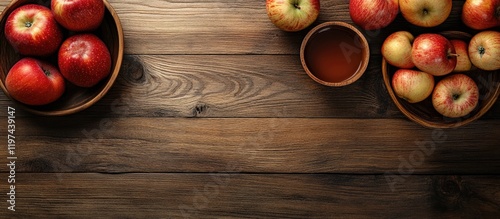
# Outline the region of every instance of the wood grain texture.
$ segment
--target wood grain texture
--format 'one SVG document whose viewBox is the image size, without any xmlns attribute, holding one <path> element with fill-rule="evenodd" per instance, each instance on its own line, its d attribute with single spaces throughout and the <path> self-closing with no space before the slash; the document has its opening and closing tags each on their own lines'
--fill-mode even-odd
<svg viewBox="0 0 500 219">
<path fill-rule="evenodd" d="M 368 70 L 360 80 L 348 87 L 332 88 L 319 85 L 306 76 L 300 64 L 298 53 L 301 42 L 307 31 L 288 33 L 279 30 L 268 20 L 263 0 L 224 0 L 204 1 L 182 0 L 109 0 L 121 19 L 125 35 L 125 57 L 118 80 L 108 94 L 94 106 L 78 114 L 61 117 L 39 117 L 24 112 L 4 96 L 0 96 L 0 136 L 6 133 L 5 113 L 7 106 L 16 106 L 16 212 L 8 212 L 6 204 L 0 206 L 0 218 L 13 218 L 494 218 L 500 216 L 500 137 L 499 133 L 500 101 L 479 121 L 458 129 L 426 129 L 406 119 L 390 100 L 382 81 L 380 48 L 384 38 L 394 31 L 404 29 L 416 33 L 454 30 L 471 31 L 460 22 L 461 1 L 453 0 L 453 11 L 449 19 L 438 27 L 426 29 L 408 25 L 400 14 L 392 25 L 379 31 L 362 31 L 370 42 L 371 58 Z M 349 0 L 321 1 L 321 14 L 316 23 L 333 20 L 351 22 L 348 11 Z M 0 179 L 0 191 L 7 193 L 6 177 Z M 5 163 L 0 166 L 0 175 L 7 176 L 9 170 Z M 2 148 L 0 157 L 7 158 L 7 150 Z M 9 1 L 1 0 L 0 7 L 4 8 Z"/>
<path fill-rule="evenodd" d="M 228 164 L 236 164 L 241 172 L 288 173 L 338 173 L 379 174 L 390 173 L 413 174 L 451 173 L 456 174 L 498 174 L 500 170 L 500 136 L 496 134 L 497 121 L 480 121 L 464 128 L 447 130 L 434 130 L 423 128 L 405 119 L 359 119 L 269 118 L 228 119 L 130 118 L 87 119 L 83 124 L 82 119 L 54 118 L 42 118 L 18 119 L 19 130 L 17 134 L 18 171 L 25 172 L 107 172 L 112 173 L 135 172 L 204 172 L 223 171 Z M 6 150 L 0 150 L 0 157 L 7 157 Z M 0 170 L 6 173 L 8 166 L 1 165 Z"/>
<path fill-rule="evenodd" d="M 326 87 L 317 84 L 305 74 L 301 66 L 298 56 L 248 56 L 139 56 L 127 57 L 128 63 L 116 87 L 112 92 L 108 101 L 132 96 L 127 104 L 133 108 L 140 107 L 141 110 L 130 110 L 139 116 L 156 115 L 182 117 L 338 117 L 383 117 L 400 113 L 395 108 L 391 108 L 387 93 L 376 87 L 383 87 L 382 76 L 377 74 L 376 64 L 372 66 L 372 74 L 365 74 L 366 80 L 360 81 L 347 89 Z M 205 109 L 201 113 L 197 108 L 201 107 Z M 104 106 L 108 106 L 110 102 L 103 102 Z"/>
<path fill-rule="evenodd" d="M 298 54 L 301 42 L 307 31 L 289 33 L 281 31 L 273 25 L 266 14 L 265 1 L 259 0 L 220 0 L 205 2 L 182 0 L 152 0 L 148 1 L 136 0 L 123 1 L 115 0 L 108 0 L 120 17 L 124 30 L 126 54 Z M 396 30 L 405 29 L 417 34 L 424 32 L 437 32 L 445 30 L 452 30 L 473 31 L 464 26 L 459 17 L 464 0 L 454 0 L 451 15 L 443 24 L 433 28 L 422 28 L 408 24 L 400 14 L 392 24 L 382 30 L 372 31 L 362 31 L 370 42 L 372 54 L 379 54 L 381 43 L 384 38 Z M 327 21 L 342 21 L 354 24 L 350 18 L 348 8 L 349 1 L 345 0 L 321 1 L 321 13 L 315 24 Z M 4 8 L 10 1 L 1 1 L 0 7 Z"/>
<path fill-rule="evenodd" d="M 57 174 L 19 174 L 17 188 L 23 192 L 18 195 L 18 204 L 16 213 L 6 213 L 8 218 L 29 218 L 36 214 L 38 218 L 209 218 L 390 218 L 494 218 L 500 214 L 500 193 L 499 188 L 500 178 L 488 176 L 411 176 L 391 189 L 385 176 L 380 175 L 370 176 L 335 175 L 314 174 L 308 175 L 270 174 L 272 175 L 215 173 L 211 174 L 123 174 L 115 175 L 91 174 L 64 174 L 58 178 Z"/>
<path fill-rule="evenodd" d="M 367 71 L 360 80 L 346 87 L 334 88 L 319 85 L 309 78 L 303 70 L 298 55 L 239 55 L 235 56 L 221 55 L 127 55 L 116 83 L 106 96 L 94 106 L 81 114 L 85 116 L 106 115 L 112 117 L 138 116 L 143 117 L 209 117 L 213 118 L 228 117 L 302 117 L 353 118 L 404 118 L 390 98 L 385 88 L 382 76 L 380 56 L 373 56 Z M 483 119 L 500 119 L 500 103 L 498 100 Z M 8 105 L 13 103 L 1 94 L 0 103 Z M 28 116 L 32 115 L 19 110 L 19 115 Z"/>
<path fill-rule="evenodd" d="M 142 55 L 140 56 L 126 56 L 119 77 L 114 86 L 104 98 L 84 114 L 91 115 L 107 113 L 111 116 L 160 116 L 183 117 L 386 117 L 400 114 L 391 102 L 384 88 L 379 64 L 374 63 L 360 81 L 346 88 L 331 88 L 317 84 L 304 73 L 298 56 L 262 56 L 258 55 L 254 56 L 158 56 Z M 115 113 L 110 106 L 130 108 L 127 112 Z M 6 104 L 12 103 L 2 95 L 1 100 Z"/>
<path fill-rule="evenodd" d="M 307 30 L 295 33 L 288 33 L 279 30 L 271 23 L 266 13 L 265 2 L 261 0 L 233 1 L 221 0 L 206 2 L 180 1 L 163 1 L 159 0 L 143 1 L 139 0 L 127 1 L 110 0 L 112 5 L 120 16 L 125 32 L 127 54 L 298 54 L 301 42 Z M 459 25 L 462 1 L 455 0 L 453 4 L 453 9 L 452 13 L 445 23 L 435 28 L 423 29 L 406 23 L 403 17 L 399 15 L 394 23 L 380 31 L 363 31 L 369 40 L 374 54 L 379 54 L 381 39 L 396 30 L 403 28 L 419 34 L 423 31 L 462 30 L 466 29 L 463 25 Z M 352 24 L 348 10 L 349 1 L 321 1 L 321 13 L 315 24 L 332 20 L 348 22 Z"/>
</svg>

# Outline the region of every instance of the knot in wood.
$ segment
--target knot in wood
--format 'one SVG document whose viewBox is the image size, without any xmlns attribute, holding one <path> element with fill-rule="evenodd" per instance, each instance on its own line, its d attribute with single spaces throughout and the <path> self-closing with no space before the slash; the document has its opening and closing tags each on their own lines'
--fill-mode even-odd
<svg viewBox="0 0 500 219">
<path fill-rule="evenodd" d="M 198 103 L 193 109 L 193 116 L 196 117 L 200 115 L 206 114 L 209 108 L 209 106 L 207 104 L 203 103 Z"/>
<path fill-rule="evenodd" d="M 142 62 L 137 57 L 125 56 L 124 61 L 121 69 L 126 77 L 131 81 L 134 83 L 144 83 L 146 80 L 145 75 L 145 71 Z"/>
<path fill-rule="evenodd" d="M 433 183 L 434 193 L 437 204 L 439 208 L 448 209 L 455 209 L 462 208 L 469 198 L 470 196 L 470 191 L 467 185 L 463 182 L 459 176 L 442 176 L 434 178 Z"/>
</svg>

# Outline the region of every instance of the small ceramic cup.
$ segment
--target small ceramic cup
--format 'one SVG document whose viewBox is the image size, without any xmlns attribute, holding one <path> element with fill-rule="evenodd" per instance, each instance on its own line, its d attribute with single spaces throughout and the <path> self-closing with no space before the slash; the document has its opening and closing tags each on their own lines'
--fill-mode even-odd
<svg viewBox="0 0 500 219">
<path fill-rule="evenodd" d="M 368 42 L 362 33 L 354 26 L 344 22 L 336 21 L 330 21 L 318 25 L 309 31 L 303 40 L 300 50 L 300 57 L 302 65 L 306 73 L 315 81 L 323 85 L 336 87 L 343 86 L 353 83 L 363 75 L 369 63 L 370 52 Z"/>
</svg>

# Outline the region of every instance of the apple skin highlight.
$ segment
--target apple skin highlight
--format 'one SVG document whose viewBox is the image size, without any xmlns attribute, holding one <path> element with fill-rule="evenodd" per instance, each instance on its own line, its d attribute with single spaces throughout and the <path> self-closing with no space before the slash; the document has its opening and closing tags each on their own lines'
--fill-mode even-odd
<svg viewBox="0 0 500 219">
<path fill-rule="evenodd" d="M 320 0 L 266 0 L 266 10 L 269 18 L 274 25 L 280 29 L 284 31 L 291 32 L 295 32 L 300 31 L 310 26 L 316 20 L 319 15 L 320 9 Z"/>
</svg>

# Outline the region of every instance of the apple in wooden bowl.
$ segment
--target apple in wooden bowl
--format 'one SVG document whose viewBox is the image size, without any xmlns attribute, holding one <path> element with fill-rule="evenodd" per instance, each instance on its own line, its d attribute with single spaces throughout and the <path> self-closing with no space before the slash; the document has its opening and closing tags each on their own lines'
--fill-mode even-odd
<svg viewBox="0 0 500 219">
<path fill-rule="evenodd" d="M 411 103 L 398 95 L 392 83 L 394 75 L 401 68 L 390 64 L 384 57 L 382 63 L 382 69 L 384 84 L 391 98 L 400 111 L 409 119 L 425 127 L 432 128 L 454 128 L 466 125 L 478 119 L 486 113 L 495 103 L 500 93 L 500 70 L 483 70 L 474 66 L 469 67 L 465 64 L 460 66 L 465 66 L 465 70 L 451 72 L 444 75 L 434 75 L 435 84 L 436 86 L 431 94 L 426 98 L 415 103 Z M 435 100 L 433 101 L 433 96 L 436 100 L 434 93 L 439 92 L 436 88 L 447 81 L 454 78 L 470 78 L 475 83 L 470 87 L 477 87 L 478 94 L 477 101 L 470 110 L 458 116 L 453 116 L 453 114 L 443 114 L 442 110 L 436 108 Z M 458 40 L 464 42 L 469 43 L 473 36 L 467 33 L 458 31 L 448 31 L 438 33 L 450 40 Z M 451 77 L 464 74 L 467 77 Z M 415 66 L 413 70 L 418 70 Z M 439 90 L 443 90 L 441 87 Z"/>
<path fill-rule="evenodd" d="M 0 17 L 0 87 L 6 95 L 25 110 L 38 115 L 57 116 L 72 114 L 86 109 L 94 104 L 98 101 L 107 93 L 114 83 L 119 73 L 123 58 L 124 40 L 123 32 L 120 20 L 110 3 L 105 0 L 102 2 L 104 6 L 104 11 L 102 19 L 99 25 L 87 30 L 81 32 L 69 30 L 58 24 L 62 36 L 61 39 L 54 38 L 52 41 L 60 40 L 57 50 L 48 54 L 29 54 L 19 49 L 20 45 L 11 36 L 12 29 L 9 29 L 14 19 L 10 15 L 18 9 L 30 5 L 38 5 L 51 10 L 51 0 L 45 0 L 40 1 L 30 0 L 13 0 L 3 11 Z M 96 83 L 88 84 L 92 86 L 81 86 L 81 84 L 71 82 L 65 79 L 64 82 L 64 91 L 58 98 L 53 101 L 47 102 L 31 102 L 17 99 L 19 90 L 37 88 L 36 84 L 29 87 L 21 87 L 15 91 L 16 95 L 10 92 L 6 85 L 6 79 L 13 66 L 21 60 L 26 58 L 35 59 L 53 66 L 59 70 L 60 64 L 58 55 L 63 44 L 71 36 L 89 34 L 95 36 L 102 45 L 102 50 L 108 53 L 109 59 L 104 75 Z M 88 54 L 90 50 L 89 47 L 82 47 L 80 52 L 82 56 Z M 30 21 L 26 26 L 37 25 L 35 21 Z M 45 50 L 42 44 L 39 50 Z M 45 95 L 42 91 L 37 95 Z M 33 49 L 28 49 L 25 51 L 33 51 Z M 31 97 L 32 100 L 38 97 Z M 34 48 L 29 43 L 30 48 Z M 14 87 L 19 85 L 11 85 Z"/>
</svg>

